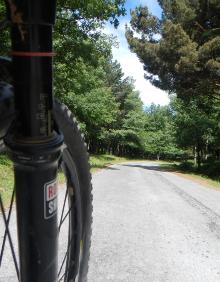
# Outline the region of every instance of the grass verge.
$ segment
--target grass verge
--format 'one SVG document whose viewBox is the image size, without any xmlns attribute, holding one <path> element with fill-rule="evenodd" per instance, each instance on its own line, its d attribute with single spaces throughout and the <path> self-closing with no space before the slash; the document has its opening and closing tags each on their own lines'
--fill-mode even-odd
<svg viewBox="0 0 220 282">
<path fill-rule="evenodd" d="M 6 207 L 9 205 L 14 185 L 13 165 L 6 154 L 1 154 L 0 157 L 0 194 L 4 203 Z M 94 172 L 107 166 L 112 164 L 119 163 L 124 161 L 128 161 L 130 159 L 109 155 L 91 155 L 90 157 L 91 171 Z M 65 181 L 65 177 L 62 171 L 58 171 L 58 182 L 60 183 L 64 183 Z"/>
<path fill-rule="evenodd" d="M 213 178 L 206 175 L 200 171 L 198 171 L 194 168 L 187 168 L 182 164 L 184 163 L 161 163 L 160 166 L 161 170 L 166 171 L 172 172 L 186 178 L 193 180 L 198 183 L 206 186 L 212 188 L 220 189 L 220 181 L 217 179 L 211 179 Z"/>
<path fill-rule="evenodd" d="M 7 156 L 8 155 L 2 154 L 0 156 L 0 194 L 4 203 L 7 205 L 8 205 L 9 201 L 10 201 L 14 185 L 13 165 L 12 163 Z"/>
<path fill-rule="evenodd" d="M 91 172 L 95 172 L 110 165 L 120 163 L 126 161 L 130 161 L 132 160 L 124 157 L 119 157 L 112 155 L 107 155 L 103 154 L 101 155 L 90 155 L 90 158 Z"/>
<path fill-rule="evenodd" d="M 185 167 L 181 166 L 181 164 L 176 162 L 156 161 L 149 160 L 149 162 L 153 163 L 157 163 L 161 166 L 157 170 L 163 171 L 167 171 L 172 172 L 199 183 L 209 187 L 220 189 L 220 181 L 213 180 L 209 177 L 189 168 L 186 169 Z M 4 202 L 5 206 L 8 206 L 12 193 L 14 185 L 13 166 L 12 162 L 8 159 L 7 155 L 3 154 L 0 157 L 0 192 L 2 199 Z M 95 172 L 110 165 L 125 162 L 132 161 L 136 161 L 145 162 L 148 160 L 144 160 L 132 159 L 123 157 L 119 157 L 111 155 L 107 155 L 103 154 L 104 155 L 91 155 L 90 158 L 91 172 Z M 58 179 L 59 183 L 64 183 L 65 179 L 64 175 L 60 170 L 58 174 Z"/>
<path fill-rule="evenodd" d="M 204 185 L 208 187 L 220 189 L 220 181 L 216 180 L 213 179 L 208 176 L 196 171 L 197 170 L 185 166 L 184 163 L 169 161 L 163 161 L 147 160 L 133 159 L 118 157 L 110 155 L 93 155 L 90 157 L 91 171 L 94 172 L 105 167 L 109 165 L 120 163 L 126 161 L 137 161 L 144 162 L 148 161 L 151 163 L 159 164 L 160 168 L 157 170 L 171 172 L 178 174 L 178 175 L 192 180 L 200 184 Z"/>
</svg>

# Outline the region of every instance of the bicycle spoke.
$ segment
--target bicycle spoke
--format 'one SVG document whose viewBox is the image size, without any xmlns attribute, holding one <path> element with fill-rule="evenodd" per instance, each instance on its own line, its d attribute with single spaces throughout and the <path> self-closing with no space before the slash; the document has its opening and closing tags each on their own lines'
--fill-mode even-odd
<svg viewBox="0 0 220 282">
<path fill-rule="evenodd" d="M 67 257 L 68 251 L 67 251 L 62 262 L 58 275 L 59 278 L 60 272 L 61 274 L 62 269 Z"/>
<path fill-rule="evenodd" d="M 62 211 L 61 217 L 59 223 L 59 230 L 60 232 L 60 228 L 62 224 L 63 223 L 61 223 L 63 219 L 64 210 L 66 203 L 68 192 L 68 186 L 66 186 L 66 190 L 64 202 L 63 206 Z"/>
<path fill-rule="evenodd" d="M 0 205 L 3 217 L 3 218 L 5 225 L 6 230 L 5 230 L 9 240 L 9 244 L 11 249 L 13 259 L 16 271 L 18 280 L 19 280 L 19 270 L 14 249 L 12 242 L 11 236 L 8 226 L 7 222 L 6 215 L 2 200 L 1 195 L 0 196 Z"/>
<path fill-rule="evenodd" d="M 69 254 L 69 249 L 72 243 L 73 238 L 73 236 L 68 244 L 67 251 L 62 262 L 58 275 L 58 278 L 62 270 L 64 264 L 67 258 L 68 252 Z M 61 281 L 61 280 L 64 276 L 66 273 L 66 272 L 65 270 L 64 275 L 63 274 L 59 281 Z"/>
<path fill-rule="evenodd" d="M 73 265 L 69 266 L 62 276 L 58 281 L 59 282 L 63 279 L 68 272 L 69 270 L 72 266 Z"/>
<path fill-rule="evenodd" d="M 69 265 L 67 269 L 62 276 L 58 281 L 59 282 L 64 278 L 62 277 L 66 277 L 65 276 L 69 271 L 71 269 L 72 265 Z"/>
<path fill-rule="evenodd" d="M 59 228 L 59 232 L 60 230 L 60 229 L 63 223 L 69 214 L 72 208 L 72 206 L 71 206 L 66 214 L 63 219 L 60 223 Z"/>
<path fill-rule="evenodd" d="M 7 235 L 6 228 L 5 230 L 3 239 L 2 248 L 1 246 L 0 261 L 0 267 L 1 265 L 3 256 L 5 245 Z M 14 189 L 12 195 L 11 199 L 10 206 L 8 214 L 8 217 L 6 223 L 7 221 L 7 226 L 9 225 L 10 215 L 11 217 L 12 206 L 14 201 L 14 197 L 15 191 Z"/>
<path fill-rule="evenodd" d="M 66 271 L 62 276 L 58 281 L 58 282 L 62 281 L 62 280 L 66 274 Z"/>
</svg>

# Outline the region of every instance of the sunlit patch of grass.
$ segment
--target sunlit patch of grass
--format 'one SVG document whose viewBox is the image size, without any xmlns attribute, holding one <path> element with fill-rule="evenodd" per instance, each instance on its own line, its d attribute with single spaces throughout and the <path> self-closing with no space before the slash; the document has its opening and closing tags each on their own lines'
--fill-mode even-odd
<svg viewBox="0 0 220 282">
<path fill-rule="evenodd" d="M 58 171 L 58 175 L 57 178 L 58 184 L 64 184 L 66 181 L 65 175 L 63 171 L 61 169 Z"/>
<path fill-rule="evenodd" d="M 5 207 L 9 206 L 12 194 L 14 187 L 14 181 L 13 164 L 6 154 L 1 154 L 0 157 L 0 194 L 3 201 Z M 66 180 L 65 181 L 65 176 L 61 169 L 60 171 L 59 169 L 58 176 L 58 183 L 60 184 L 64 184 Z"/>
<path fill-rule="evenodd" d="M 114 164 L 121 163 L 126 161 L 130 161 L 131 159 L 124 157 L 120 157 L 112 155 L 103 154 L 101 155 L 91 155 L 90 158 L 91 172 L 94 172 L 107 166 Z"/>
<path fill-rule="evenodd" d="M 4 203 L 5 207 L 6 206 L 9 204 L 12 194 L 14 187 L 14 182 L 13 165 L 6 154 L 1 154 L 0 157 L 0 194 Z"/>
<path fill-rule="evenodd" d="M 160 165 L 161 169 L 165 171 L 168 171 L 176 173 L 179 175 L 181 175 L 186 178 L 193 180 L 199 183 L 209 187 L 220 189 L 220 181 L 217 179 L 213 179 L 210 177 L 202 173 L 192 166 L 194 165 L 187 166 L 183 164 L 185 163 L 165 163 Z"/>
</svg>

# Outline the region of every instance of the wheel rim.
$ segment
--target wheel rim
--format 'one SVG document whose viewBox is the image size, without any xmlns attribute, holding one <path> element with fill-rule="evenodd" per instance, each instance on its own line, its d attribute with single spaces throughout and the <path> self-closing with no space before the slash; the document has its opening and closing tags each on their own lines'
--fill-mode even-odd
<svg viewBox="0 0 220 282">
<path fill-rule="evenodd" d="M 65 198 L 68 198 L 68 220 L 66 217 L 66 222 L 68 222 L 69 229 L 68 232 L 68 244 L 67 251 L 65 255 L 65 272 L 61 275 L 62 272 L 59 270 L 59 281 L 78 281 L 74 278 L 76 278 L 79 267 L 79 261 L 81 250 L 80 244 L 81 240 L 82 227 L 81 222 L 82 222 L 81 217 L 81 209 L 80 190 L 76 167 L 68 150 L 69 149 L 64 149 L 62 157 L 62 166 L 65 173 L 66 179 L 66 187 Z M 63 209 L 60 218 L 60 222 L 62 222 L 62 219 Z M 63 260 L 61 266 L 64 266 Z M 60 237 L 61 235 L 62 230 L 60 230 Z M 65 227 L 62 231 L 65 232 Z M 65 204 L 65 199 L 63 203 Z"/>
</svg>

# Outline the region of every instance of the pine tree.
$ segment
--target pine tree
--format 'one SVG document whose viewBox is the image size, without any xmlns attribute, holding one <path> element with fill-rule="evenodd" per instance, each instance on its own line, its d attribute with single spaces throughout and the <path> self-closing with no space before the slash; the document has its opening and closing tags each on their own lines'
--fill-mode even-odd
<svg viewBox="0 0 220 282">
<path fill-rule="evenodd" d="M 220 11 L 220 5 L 219 1 L 212 0 L 208 1 L 198 0 L 193 1 L 185 0 L 160 0 L 159 2 L 163 10 L 162 19 L 157 18 L 150 13 L 147 7 L 141 6 L 132 11 L 131 28 L 127 27 L 126 36 L 131 50 L 136 53 L 139 58 L 144 65 L 146 79 L 150 80 L 156 86 L 171 93 L 175 93 L 184 100 L 188 100 L 194 97 L 203 96 L 209 99 L 209 103 L 214 102 L 219 93 L 220 63 L 220 21 L 219 17 Z"/>
</svg>

